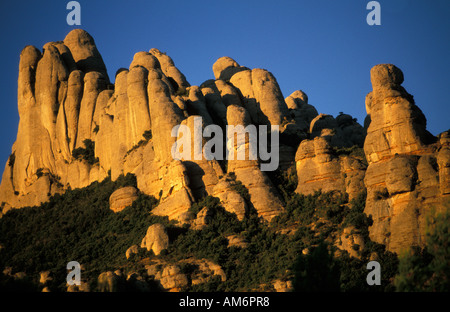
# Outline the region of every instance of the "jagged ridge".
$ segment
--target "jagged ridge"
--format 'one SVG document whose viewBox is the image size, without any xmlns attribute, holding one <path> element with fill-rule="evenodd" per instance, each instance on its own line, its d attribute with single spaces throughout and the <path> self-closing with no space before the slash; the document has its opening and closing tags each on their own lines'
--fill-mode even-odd
<svg viewBox="0 0 450 312">
<path fill-rule="evenodd" d="M 371 71 L 372 91 L 366 98 L 367 117 L 364 128 L 349 115 L 341 114 L 335 118 L 318 112 L 308 101 L 307 95 L 299 90 L 284 99 L 275 77 L 266 70 L 243 67 L 229 57 L 219 58 L 213 66 L 214 80 L 205 81 L 201 86 L 191 86 L 170 57 L 156 49 L 136 53 L 128 69 L 121 69 L 116 74 L 115 83 L 111 84 L 104 63 L 92 37 L 85 31 L 77 29 L 70 32 L 62 42 L 48 42 L 41 52 L 33 46 L 26 46 L 20 56 L 18 87 L 18 106 L 20 119 L 17 137 L 3 175 L 0 192 L 3 213 L 12 208 L 36 205 L 69 188 L 82 188 L 95 181 L 101 181 L 109 175 L 114 180 L 122 174 L 135 173 L 139 191 L 160 199 L 160 204 L 151 212 L 184 222 L 189 222 L 188 209 L 206 195 L 218 196 L 227 210 L 242 218 L 250 205 L 268 221 L 284 210 L 284 204 L 268 175 L 258 167 L 259 160 L 173 160 L 170 149 L 177 138 L 171 136 L 173 127 L 183 123 L 192 129 L 195 116 L 202 116 L 204 127 L 210 124 L 227 125 L 280 125 L 280 170 L 285 170 L 295 164 L 299 179 L 296 193 L 307 194 L 320 190 L 345 192 L 352 198 L 365 186 L 368 192 L 366 212 L 374 217 L 371 238 L 385 244 L 393 250 L 421 242 L 423 214 L 432 207 L 443 208 L 450 192 L 449 180 L 450 156 L 448 132 L 440 135 L 438 140 L 427 132 L 425 118 L 408 93 L 401 86 L 404 74 L 393 65 L 377 65 Z M 250 204 L 233 187 L 235 180 L 228 178 L 231 172 L 249 190 Z M 74 157 L 80 149 L 93 149 L 93 162 Z M 364 147 L 365 156 L 347 152 L 353 146 Z"/>
</svg>

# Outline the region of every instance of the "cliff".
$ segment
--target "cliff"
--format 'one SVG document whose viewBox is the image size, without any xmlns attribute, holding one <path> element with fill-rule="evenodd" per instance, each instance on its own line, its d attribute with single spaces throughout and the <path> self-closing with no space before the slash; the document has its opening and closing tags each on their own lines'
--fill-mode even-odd
<svg viewBox="0 0 450 312">
<path fill-rule="evenodd" d="M 367 189 L 366 214 L 372 216 L 374 222 L 370 229 L 370 237 L 394 251 L 422 242 L 426 213 L 433 208 L 443 210 L 450 193 L 450 141 L 448 131 L 436 137 L 426 131 L 426 118 L 402 85 L 403 73 L 394 65 L 377 65 L 370 71 L 373 90 L 366 98 L 367 118 L 364 127 L 349 115 L 343 114 L 335 117 L 319 113 L 308 101 L 307 93 L 297 90 L 285 99 L 275 77 L 268 70 L 243 67 L 229 57 L 219 58 L 212 66 L 214 78 L 192 87 L 170 57 L 157 49 L 137 52 L 128 67 L 118 70 L 112 84 L 101 56 L 92 37 L 85 31 L 77 29 L 70 32 L 63 41 L 46 43 L 42 51 L 32 46 L 25 47 L 20 56 L 18 87 L 18 109 L 20 117 L 16 141 L 4 170 L 0 190 L 0 200 L 3 214 L 13 208 L 39 205 L 55 194 L 82 187 L 109 177 L 114 181 L 122 174 L 133 173 L 137 180 L 137 188 L 129 196 L 136 197 L 137 192 L 156 197 L 160 203 L 151 213 L 182 222 L 193 222 L 188 209 L 207 195 L 218 197 L 225 209 L 242 219 L 249 209 L 255 209 L 258 215 L 269 221 L 285 210 L 285 203 L 269 174 L 260 169 L 265 160 L 246 155 L 244 159 L 206 159 L 203 155 L 189 159 L 173 159 L 172 148 L 177 139 L 171 132 L 176 126 L 185 125 L 195 133 L 195 117 L 202 117 L 202 132 L 208 125 L 219 125 L 225 134 L 227 125 L 279 126 L 279 171 L 283 172 L 295 165 L 298 179 L 297 194 L 312 194 L 316 191 L 339 191 L 354 199 L 362 190 Z M 248 190 L 248 200 L 235 188 L 239 182 Z M 120 201 L 128 202 L 125 192 L 119 195 Z M 235 144 L 230 148 L 237 152 L 242 147 Z M 200 144 L 204 147 L 210 140 L 203 138 Z M 230 142 L 224 136 L 223 147 Z M 251 143 L 246 139 L 244 147 Z"/>
</svg>

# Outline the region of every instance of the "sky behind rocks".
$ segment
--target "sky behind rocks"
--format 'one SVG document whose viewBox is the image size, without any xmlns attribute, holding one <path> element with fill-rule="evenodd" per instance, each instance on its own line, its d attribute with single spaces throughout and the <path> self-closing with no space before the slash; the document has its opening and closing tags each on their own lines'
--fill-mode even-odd
<svg viewBox="0 0 450 312">
<path fill-rule="evenodd" d="M 242 1 L 151 1 L 79 0 L 81 7 L 81 26 L 68 26 L 66 20 L 67 14 L 66 5 L 69 1 L 8 1 L 0 1 L 1 62 L 0 89 L 1 98 L 0 131 L 0 165 L 2 169 L 10 154 L 16 136 L 19 119 L 17 108 L 17 82 L 20 51 L 27 45 L 35 45 L 40 51 L 46 42 L 63 40 L 67 33 L 74 28 L 83 28 L 93 36 L 106 65 L 112 82 L 118 68 L 129 66 L 135 53 L 156 48 L 167 53 L 192 85 L 199 85 L 206 80 L 214 78 L 211 65 L 221 56 L 233 57 L 241 66 L 267 69 L 275 75 L 285 98 L 298 89 L 307 93 L 310 102 L 319 112 L 335 116 L 341 112 L 350 114 L 362 124 L 366 115 L 365 96 L 371 89 L 369 69 L 379 63 L 391 63 L 403 70 L 405 78 L 404 87 L 415 99 L 427 118 L 429 131 L 436 135 L 450 128 L 450 101 L 448 97 L 450 62 L 450 1 L 446 0 L 381 0 L 381 26 L 369 26 L 366 22 L 368 0 Z"/>
</svg>

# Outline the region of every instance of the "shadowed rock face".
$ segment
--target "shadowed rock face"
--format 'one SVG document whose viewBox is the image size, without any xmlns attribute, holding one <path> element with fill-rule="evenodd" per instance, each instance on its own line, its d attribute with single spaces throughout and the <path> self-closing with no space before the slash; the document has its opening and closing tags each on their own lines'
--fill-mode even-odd
<svg viewBox="0 0 450 312">
<path fill-rule="evenodd" d="M 18 107 L 20 118 L 16 141 L 4 170 L 0 191 L 1 212 L 47 201 L 51 195 L 73 188 L 84 187 L 95 181 L 101 181 L 110 174 L 113 181 L 122 174 L 133 173 L 137 181 L 137 189 L 124 189 L 111 197 L 112 208 L 119 210 L 134 200 L 139 192 L 156 197 L 160 203 L 151 212 L 184 222 L 193 222 L 188 208 L 207 195 L 218 197 L 223 207 L 241 219 L 253 207 L 262 218 L 269 220 L 284 210 L 284 205 L 268 175 L 260 169 L 261 158 L 250 159 L 248 152 L 243 160 L 231 159 L 210 160 L 205 158 L 173 159 L 172 149 L 179 133 L 171 131 L 176 126 L 186 126 L 194 134 L 196 117 L 202 119 L 200 134 L 210 125 L 218 125 L 226 134 L 226 126 L 279 126 L 279 171 L 296 165 L 298 180 L 297 193 L 310 194 L 318 190 L 346 192 L 351 199 L 367 187 L 366 213 L 372 215 L 374 223 L 370 230 L 371 237 L 395 251 L 412 244 L 421 243 L 426 212 L 433 206 L 442 208 L 450 193 L 450 136 L 448 132 L 436 138 L 427 132 L 425 117 L 401 84 L 404 78 L 402 71 L 393 65 L 377 65 L 370 71 L 373 90 L 366 97 L 367 117 L 364 128 L 347 113 L 335 117 L 318 112 L 308 101 L 307 93 L 297 90 L 285 99 L 274 76 L 266 70 L 241 66 L 233 58 L 221 57 L 213 65 L 214 78 L 192 87 L 170 57 L 156 49 L 135 53 L 128 68 L 117 70 L 114 86 L 110 82 L 105 65 L 92 37 L 85 31 L 77 29 L 70 32 L 63 41 L 46 43 L 42 52 L 31 46 L 24 47 L 20 57 L 18 85 Z M 225 136 L 218 139 L 236 153 L 244 146 L 249 150 L 249 137 L 242 146 L 232 145 Z M 249 198 L 245 198 L 237 189 L 239 182 L 248 190 Z M 203 149 L 213 138 L 200 137 L 200 144 Z"/>
<path fill-rule="evenodd" d="M 213 64 L 213 70 L 214 76 L 216 80 L 220 80 L 229 81 L 233 75 L 239 72 L 244 70 L 248 70 L 248 68 L 239 65 L 236 61 L 229 57 L 225 56 L 220 58 Z"/>
<path fill-rule="evenodd" d="M 249 69 L 235 73 L 230 79 L 230 83 L 239 90 L 243 98 L 243 104 L 249 113 L 253 123 L 257 124 L 276 125 L 281 125 L 288 116 L 288 109 L 278 84 L 274 76 L 266 70 L 256 68 L 258 69 L 249 70 Z"/>
<path fill-rule="evenodd" d="M 105 78 L 108 77 L 106 67 L 100 54 L 96 46 L 93 37 L 85 31 L 81 29 L 76 29 L 68 33 L 63 42 L 65 46 L 68 48 L 68 52 L 66 49 L 67 58 L 74 60 L 76 67 L 86 73 L 93 71 L 101 73 Z M 70 58 L 69 53 L 73 56 Z"/>
</svg>

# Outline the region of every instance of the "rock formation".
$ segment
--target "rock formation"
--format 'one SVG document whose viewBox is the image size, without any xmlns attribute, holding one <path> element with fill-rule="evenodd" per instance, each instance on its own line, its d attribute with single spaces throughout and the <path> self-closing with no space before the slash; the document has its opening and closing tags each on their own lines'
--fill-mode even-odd
<svg viewBox="0 0 450 312">
<path fill-rule="evenodd" d="M 301 141 L 296 152 L 295 158 L 298 180 L 296 192 L 307 195 L 319 191 L 325 192 L 336 191 L 347 193 L 350 200 L 356 197 L 364 188 L 363 178 L 367 167 L 363 154 L 356 152 L 363 147 L 365 134 L 364 129 L 358 122 L 349 115 L 342 113 L 335 118 L 326 114 L 318 114 L 314 107 L 308 104 L 308 97 L 303 91 L 296 91 L 286 99 L 297 123 L 307 132 L 308 138 Z"/>
<path fill-rule="evenodd" d="M 356 156 L 343 154 L 339 155 L 333 147 L 330 136 L 322 136 L 309 140 L 302 141 L 297 151 L 296 158 L 295 157 L 298 180 L 297 193 L 306 194 L 312 194 L 317 191 L 327 192 L 332 191 L 338 191 L 349 194 L 349 199 L 355 198 L 364 188 L 363 182 L 366 166 L 361 158 Z"/>
<path fill-rule="evenodd" d="M 190 258 L 181 261 L 177 264 L 171 264 L 164 261 L 158 260 L 155 261 L 156 263 L 146 266 L 148 276 L 154 277 L 154 280 L 159 282 L 161 290 L 172 291 L 180 291 L 184 287 L 190 285 L 198 285 L 209 281 L 213 276 L 219 276 L 222 281 L 226 281 L 226 274 L 220 266 L 206 259 L 198 259 Z M 195 269 L 190 272 L 182 272 L 181 265 L 190 266 Z"/>
<path fill-rule="evenodd" d="M 84 163 L 74 159 L 71 154 L 75 147 L 83 147 L 83 139 L 92 140 L 92 118 L 98 93 L 109 86 L 109 81 L 104 64 L 91 36 L 82 30 L 74 30 L 67 35 L 65 42 L 51 42 L 46 44 L 42 52 L 31 46 L 24 47 L 20 57 L 18 87 L 18 107 L 20 119 L 17 139 L 12 149 L 11 156 L 5 169 L 0 190 L 0 196 L 5 203 L 4 208 L 38 205 L 56 192 L 61 192 L 66 185 L 73 187 L 82 187 L 106 177 L 107 173 L 103 171 L 97 166 L 88 166 Z"/>
<path fill-rule="evenodd" d="M 370 236 L 373 240 L 387 245 L 388 249 L 398 252 L 402 249 L 412 245 L 422 245 L 425 231 L 426 217 L 431 209 L 441 210 L 445 209 L 445 203 L 450 197 L 445 185 L 448 178 L 449 149 L 448 140 L 448 132 L 440 135 L 440 142 L 426 131 L 426 120 L 422 112 L 415 104 L 413 98 L 401 85 L 403 81 L 403 72 L 392 64 L 380 64 L 371 69 L 371 79 L 373 90 L 366 96 L 366 108 L 370 121 L 364 146 L 365 154 L 369 165 L 366 172 L 364 182 L 367 189 L 367 199 L 365 213 L 372 216 L 374 222 L 370 230 Z"/>
<path fill-rule="evenodd" d="M 249 151 L 256 138 L 249 135 L 236 134 L 236 141 L 226 135 L 222 137 L 202 136 L 210 125 L 218 125 L 225 135 L 229 126 L 264 127 L 272 134 L 279 134 L 279 141 L 270 141 L 270 150 L 278 149 L 277 159 L 279 172 L 296 165 L 298 180 L 297 193 L 310 194 L 318 190 L 346 192 L 351 199 L 367 187 L 366 213 L 372 215 L 374 222 L 370 230 L 371 238 L 395 251 L 412 244 L 421 243 L 426 212 L 433 207 L 441 207 L 450 194 L 450 133 L 443 133 L 437 139 L 427 132 L 425 117 L 401 84 L 404 74 L 393 65 L 377 65 L 371 71 L 372 91 L 366 98 L 367 117 L 364 127 L 348 114 L 340 114 L 336 117 L 318 112 L 309 102 L 306 93 L 299 90 L 284 98 L 276 79 L 269 71 L 257 68 L 251 69 L 240 65 L 230 57 L 221 57 L 212 66 L 214 77 L 197 86 L 191 85 L 169 56 L 155 48 L 135 53 L 128 67 L 119 69 L 112 84 L 101 56 L 92 37 L 85 31 L 77 29 L 70 32 L 64 40 L 45 44 L 42 51 L 32 46 L 26 46 L 20 54 L 18 85 L 18 109 L 20 117 L 17 138 L 5 167 L 0 188 L 0 201 L 3 214 L 10 209 L 41 204 L 57 193 L 61 193 L 70 188 L 81 188 L 106 178 L 115 179 L 130 172 L 136 176 L 137 189 L 122 189 L 111 195 L 111 209 L 118 211 L 131 204 L 139 192 L 156 197 L 159 203 L 151 212 L 183 223 L 192 221 L 189 208 L 207 195 L 219 198 L 223 207 L 241 220 L 252 209 L 267 222 L 284 210 L 284 204 L 267 173 L 260 167 L 268 161 L 258 153 L 255 158 Z M 193 133 L 200 133 L 200 137 L 190 136 L 191 145 L 198 143 L 201 149 L 179 158 L 174 156 L 173 151 L 183 133 L 183 128 Z M 206 158 L 202 150 L 216 142 L 217 159 Z M 220 143 L 236 156 L 241 149 L 245 151 L 244 159 L 226 158 L 226 149 L 219 150 Z M 159 253 L 161 248 L 153 248 L 153 238 L 146 238 L 142 245 Z M 200 228 L 207 221 L 208 211 L 203 211 L 198 220 Z M 248 190 L 248 198 L 238 191 L 239 186 Z M 258 133 L 257 140 L 267 139 Z M 241 145 L 237 140 L 240 136 L 244 139 Z"/>
<path fill-rule="evenodd" d="M 308 103 L 308 97 L 306 93 L 300 90 L 296 90 L 289 96 L 285 100 L 292 117 L 296 122 L 297 125 L 304 131 L 308 131 L 312 120 L 318 115 L 316 108 Z"/>
<path fill-rule="evenodd" d="M 166 228 L 161 224 L 157 223 L 150 226 L 147 231 L 146 235 L 143 239 L 141 243 L 141 248 L 146 248 L 148 251 L 152 250 L 155 255 L 160 255 L 161 251 L 168 248 L 169 242 L 169 238 L 167 234 Z"/>
<path fill-rule="evenodd" d="M 114 212 L 118 212 L 129 206 L 131 206 L 134 201 L 138 198 L 138 193 L 136 188 L 131 186 L 127 186 L 129 187 L 124 187 L 117 190 L 112 193 L 109 200 L 110 202 L 110 209 L 114 211 Z"/>
</svg>

